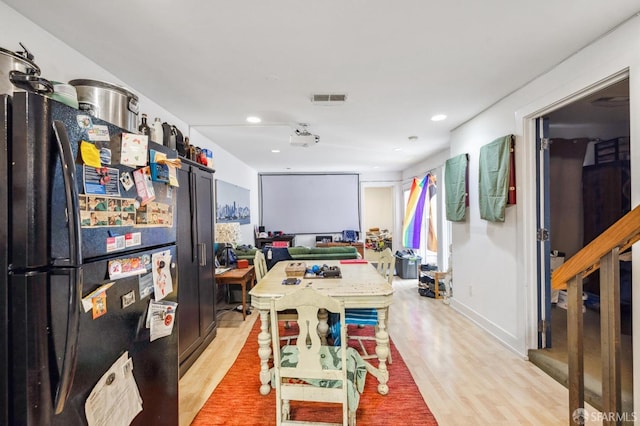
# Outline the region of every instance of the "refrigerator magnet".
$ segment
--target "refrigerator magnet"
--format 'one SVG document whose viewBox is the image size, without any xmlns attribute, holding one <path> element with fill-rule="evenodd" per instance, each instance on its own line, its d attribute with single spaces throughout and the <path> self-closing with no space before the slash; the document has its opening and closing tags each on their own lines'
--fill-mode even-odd
<svg viewBox="0 0 640 426">
<path fill-rule="evenodd" d="M 135 293 L 133 290 L 121 296 L 122 307 L 123 309 L 131 305 L 135 302 Z"/>
<path fill-rule="evenodd" d="M 88 129 L 92 127 L 92 120 L 91 116 L 87 115 L 77 115 L 76 118 L 78 126 L 82 129 Z"/>
<path fill-rule="evenodd" d="M 103 292 L 98 295 L 92 298 L 92 318 L 95 319 L 107 313 L 107 307 L 106 292 Z"/>
<path fill-rule="evenodd" d="M 139 276 L 139 288 L 140 300 L 152 294 L 154 289 L 153 284 L 153 273 L 148 274 Z"/>
<path fill-rule="evenodd" d="M 131 175 L 128 171 L 123 171 L 125 172 L 121 172 L 120 181 L 125 191 L 127 191 L 132 188 L 134 184 Z"/>
<path fill-rule="evenodd" d="M 87 129 L 87 134 L 90 141 L 110 141 L 110 136 L 108 127 L 105 125 L 98 125 L 94 124 L 91 128 Z"/>
</svg>

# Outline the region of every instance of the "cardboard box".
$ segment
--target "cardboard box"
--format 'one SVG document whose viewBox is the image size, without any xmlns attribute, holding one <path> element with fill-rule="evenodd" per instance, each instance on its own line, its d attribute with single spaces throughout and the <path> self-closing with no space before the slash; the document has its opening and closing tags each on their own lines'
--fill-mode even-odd
<svg viewBox="0 0 640 426">
<path fill-rule="evenodd" d="M 304 262 L 291 262 L 285 266 L 285 272 L 287 277 L 303 277 L 306 271 L 306 263 Z"/>
</svg>

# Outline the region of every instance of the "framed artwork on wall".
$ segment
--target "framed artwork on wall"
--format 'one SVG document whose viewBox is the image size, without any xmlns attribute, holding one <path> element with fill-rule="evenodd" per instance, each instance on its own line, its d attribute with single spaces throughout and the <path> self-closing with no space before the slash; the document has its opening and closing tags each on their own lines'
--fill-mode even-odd
<svg viewBox="0 0 640 426">
<path fill-rule="evenodd" d="M 237 222 L 241 224 L 248 224 L 251 222 L 250 213 L 250 190 L 221 180 L 216 180 L 216 223 L 223 223 Z"/>
</svg>

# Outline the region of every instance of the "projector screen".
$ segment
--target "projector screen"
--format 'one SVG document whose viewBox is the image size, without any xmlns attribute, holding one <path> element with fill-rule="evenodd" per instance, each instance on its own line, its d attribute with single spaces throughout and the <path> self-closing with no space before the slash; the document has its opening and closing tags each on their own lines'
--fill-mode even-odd
<svg viewBox="0 0 640 426">
<path fill-rule="evenodd" d="M 267 231 L 281 231 L 287 234 L 309 234 L 338 233 L 344 230 L 353 230 L 360 231 L 360 205 L 359 174 L 260 174 L 260 225 L 264 226 Z"/>
</svg>

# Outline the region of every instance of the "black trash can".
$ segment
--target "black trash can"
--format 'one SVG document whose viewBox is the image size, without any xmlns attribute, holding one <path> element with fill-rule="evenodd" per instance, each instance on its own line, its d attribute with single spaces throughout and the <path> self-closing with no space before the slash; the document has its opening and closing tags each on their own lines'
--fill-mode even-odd
<svg viewBox="0 0 640 426">
<path fill-rule="evenodd" d="M 418 274 L 418 267 L 421 263 L 422 258 L 416 255 L 411 251 L 404 250 L 402 251 L 397 251 L 395 257 L 396 257 L 395 264 L 396 273 L 400 278 L 405 279 L 416 279 Z"/>
</svg>

